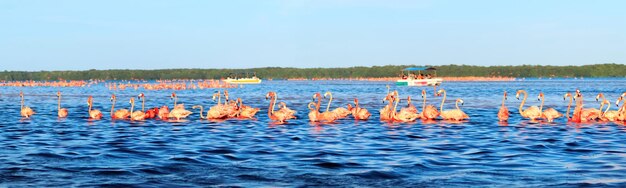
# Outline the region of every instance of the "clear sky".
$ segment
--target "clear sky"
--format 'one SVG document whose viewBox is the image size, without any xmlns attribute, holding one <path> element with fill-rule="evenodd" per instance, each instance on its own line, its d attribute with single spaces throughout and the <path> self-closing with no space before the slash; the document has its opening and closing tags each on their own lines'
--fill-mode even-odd
<svg viewBox="0 0 626 188">
<path fill-rule="evenodd" d="M 605 63 L 626 64 L 626 1 L 531 0 L 509 1 L 504 0 L 482 1 L 409 0 L 405 1 L 383 0 L 223 0 L 167 0 L 104 0 L 100 1 L 72 0 L 31 1 L 27 0 L 1 0 L 0 5 L 0 70 L 29 70 L 142 69 L 182 68 L 247 68 L 273 66 L 302 67 L 339 67 L 399 64 L 438 65 L 449 64 L 493 65 L 547 64 L 552 65 L 575 65 Z"/>
</svg>

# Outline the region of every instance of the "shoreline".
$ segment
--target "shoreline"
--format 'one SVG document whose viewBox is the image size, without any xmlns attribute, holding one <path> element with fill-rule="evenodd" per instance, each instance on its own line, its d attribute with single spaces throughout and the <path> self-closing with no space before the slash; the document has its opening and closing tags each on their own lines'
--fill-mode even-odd
<svg viewBox="0 0 626 188">
<path fill-rule="evenodd" d="M 485 77 L 469 76 L 467 77 L 436 77 L 444 80 L 442 81 L 455 82 L 501 82 L 521 80 L 513 77 Z M 381 77 L 379 78 L 297 78 L 285 79 L 288 81 L 371 81 L 390 82 L 394 82 L 398 80 L 398 77 Z M 272 79 L 267 79 L 270 80 Z"/>
</svg>

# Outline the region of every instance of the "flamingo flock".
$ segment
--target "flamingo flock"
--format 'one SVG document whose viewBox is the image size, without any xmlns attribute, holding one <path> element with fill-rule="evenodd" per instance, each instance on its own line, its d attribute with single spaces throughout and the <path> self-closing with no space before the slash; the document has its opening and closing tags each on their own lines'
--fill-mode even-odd
<svg viewBox="0 0 626 188">
<path fill-rule="evenodd" d="M 516 96 L 518 100 L 522 97 L 518 110 L 521 117 L 533 121 L 543 121 L 551 123 L 560 118 L 565 117 L 568 122 L 582 123 L 589 122 L 617 122 L 626 121 L 626 92 L 622 93 L 615 102 L 617 110 L 609 110 L 612 104 L 602 92 L 596 95 L 596 101 L 600 103 L 600 108 L 584 108 L 583 95 L 578 89 L 573 92 L 567 92 L 563 97 L 564 101 L 569 99 L 565 115 L 553 108 L 547 106 L 544 110 L 545 97 L 543 92 L 538 92 L 537 99 L 540 103 L 539 107 L 535 106 L 525 107 L 528 97 L 528 92 L 524 90 L 516 90 Z M 397 90 L 391 91 L 387 86 L 387 92 L 382 101 L 385 105 L 379 111 L 379 120 L 385 122 L 396 122 L 403 123 L 415 121 L 419 119 L 426 120 L 464 121 L 471 119 L 459 106 L 465 104 L 462 98 L 455 99 L 454 109 L 444 110 L 447 96 L 446 90 L 440 88 L 434 96 L 443 96 L 438 110 L 433 104 L 428 104 L 426 90 L 422 90 L 421 94 L 422 100 L 421 113 L 417 106 L 413 104 L 412 96 L 406 96 L 406 105 L 400 105 L 402 100 Z M 146 96 L 143 92 L 136 96 L 141 102 L 141 109 L 135 106 L 135 96 L 129 99 L 130 109 L 115 109 L 117 96 L 113 94 L 110 98 L 111 103 L 110 118 L 116 120 L 144 121 L 149 119 L 172 120 L 179 120 L 188 118 L 193 112 L 184 108 L 184 104 L 178 104 L 178 98 L 175 92 L 170 95 L 173 105 L 171 109 L 167 105 L 145 109 Z M 309 110 L 308 116 L 309 122 L 326 124 L 336 122 L 337 120 L 350 118 L 361 121 L 368 121 L 372 115 L 369 110 L 361 106 L 358 99 L 354 98 L 354 104 L 347 104 L 347 108 L 339 107 L 332 109 L 333 94 L 328 91 L 323 95 L 319 92 L 313 94 L 312 101 L 307 106 Z M 202 105 L 194 105 L 191 109 L 199 109 L 199 118 L 205 120 L 249 119 L 254 120 L 260 109 L 245 105 L 240 97 L 232 101 L 227 90 L 215 92 L 211 97 L 215 104 L 206 111 L 206 116 Z M 267 113 L 268 118 L 278 124 L 282 124 L 297 118 L 296 111 L 287 107 L 287 103 L 283 101 L 278 102 L 278 94 L 270 90 L 265 97 L 269 102 Z M 99 120 L 104 117 L 102 112 L 93 106 L 94 97 L 90 95 L 87 99 L 87 117 L 91 120 Z M 499 122 L 507 122 L 511 114 L 505 104 L 507 99 L 507 92 L 504 91 L 501 105 L 498 111 L 497 116 Z M 20 115 L 24 118 L 32 118 L 36 112 L 25 104 L 24 93 L 20 91 Z M 69 113 L 67 109 L 62 107 L 62 93 L 57 91 L 57 114 L 59 118 L 67 118 Z M 321 111 L 322 101 L 327 99 L 326 109 Z M 573 102 L 575 106 L 572 112 L 571 108 Z"/>
</svg>

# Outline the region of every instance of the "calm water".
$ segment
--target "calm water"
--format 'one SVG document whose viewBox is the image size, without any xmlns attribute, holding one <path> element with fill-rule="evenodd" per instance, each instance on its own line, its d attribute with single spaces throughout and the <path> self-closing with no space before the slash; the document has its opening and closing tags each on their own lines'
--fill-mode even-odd
<svg viewBox="0 0 626 188">
<path fill-rule="evenodd" d="M 228 90 L 232 97 L 241 97 L 246 104 L 263 109 L 257 114 L 258 120 L 231 120 L 220 122 L 198 120 L 197 111 L 189 120 L 182 122 L 167 122 L 152 120 L 137 122 L 103 120 L 99 121 L 87 121 L 86 95 L 94 95 L 94 106 L 109 116 L 111 92 L 102 85 L 88 88 L 60 88 L 64 95 L 63 106 L 71 111 L 68 119 L 56 119 L 56 88 L 1 88 L 0 93 L 0 186 L 133 186 L 144 187 L 163 186 L 167 187 L 224 186 L 367 186 L 376 187 L 399 186 L 504 186 L 579 186 L 583 185 L 612 186 L 626 186 L 626 127 L 612 123 L 570 124 L 563 118 L 553 124 L 535 123 L 520 119 L 517 109 L 520 101 L 513 96 L 516 89 L 526 89 L 530 94 L 528 104 L 539 105 L 536 97 L 541 90 L 546 94 L 546 106 L 564 112 L 567 104 L 562 97 L 564 93 L 579 88 L 585 96 L 586 107 L 600 107 L 593 97 L 602 91 L 613 104 L 619 93 L 626 91 L 626 79 L 609 79 L 604 80 L 541 80 L 510 82 L 443 83 L 449 98 L 446 108 L 452 108 L 454 99 L 463 98 L 466 104 L 461 108 L 471 117 L 471 121 L 460 123 L 423 123 L 391 124 L 378 121 L 378 110 L 384 105 L 381 101 L 386 92 L 385 82 L 301 82 L 269 81 L 260 85 Z M 334 95 L 333 107 L 344 106 L 355 97 L 359 98 L 362 106 L 374 113 L 369 121 L 340 120 L 337 124 L 316 126 L 308 123 L 306 106 L 314 92 L 332 91 Z M 285 125 L 273 125 L 266 116 L 268 103 L 263 96 L 270 90 L 277 92 L 279 101 L 286 101 L 289 107 L 298 111 L 298 118 Z M 127 100 L 141 92 L 146 92 L 147 107 L 171 105 L 170 91 L 136 91 L 132 90 L 117 91 L 118 99 L 117 107 L 130 108 Z M 214 90 L 178 91 L 179 101 L 189 107 L 198 104 L 209 106 L 214 104 L 209 97 Z M 512 112 L 508 125 L 498 124 L 496 116 L 504 89 L 510 93 L 507 105 Z M 31 120 L 19 120 L 19 89 L 26 93 L 26 103 L 38 112 Z M 421 88 L 397 87 L 402 98 L 411 95 L 419 101 Z M 441 97 L 433 98 L 432 88 L 425 88 L 428 92 L 428 103 L 439 104 Z"/>
</svg>

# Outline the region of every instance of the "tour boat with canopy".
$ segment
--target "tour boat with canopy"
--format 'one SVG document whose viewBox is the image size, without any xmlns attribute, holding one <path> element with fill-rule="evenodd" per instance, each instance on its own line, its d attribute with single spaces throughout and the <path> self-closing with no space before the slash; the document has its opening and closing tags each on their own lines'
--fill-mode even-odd
<svg viewBox="0 0 626 188">
<path fill-rule="evenodd" d="M 401 86 L 437 86 L 441 84 L 443 80 L 440 78 L 436 78 L 436 69 L 433 67 L 411 67 L 403 69 L 402 73 L 401 78 L 396 81 L 396 85 Z"/>
</svg>

